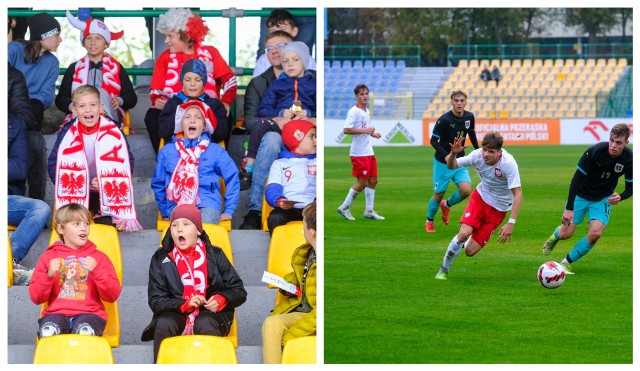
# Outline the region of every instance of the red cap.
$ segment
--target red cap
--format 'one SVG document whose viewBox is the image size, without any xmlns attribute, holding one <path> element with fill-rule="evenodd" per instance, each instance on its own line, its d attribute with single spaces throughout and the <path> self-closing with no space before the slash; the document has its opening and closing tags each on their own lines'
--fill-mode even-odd
<svg viewBox="0 0 640 371">
<path fill-rule="evenodd" d="M 282 130 L 282 138 L 283 142 L 289 151 L 294 152 L 297 148 L 310 129 L 315 127 L 311 122 L 304 120 L 294 120 L 285 124 Z"/>
<path fill-rule="evenodd" d="M 176 206 L 172 212 L 170 218 L 170 222 L 172 222 L 176 219 L 185 218 L 189 220 L 194 223 L 200 233 L 203 231 L 202 219 L 201 214 L 199 210 L 195 205 L 191 204 L 181 204 Z"/>
</svg>

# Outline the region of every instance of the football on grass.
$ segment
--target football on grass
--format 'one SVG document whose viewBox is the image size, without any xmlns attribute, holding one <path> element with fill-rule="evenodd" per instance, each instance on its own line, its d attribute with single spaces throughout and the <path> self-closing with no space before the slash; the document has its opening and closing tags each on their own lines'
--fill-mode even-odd
<svg viewBox="0 0 640 371">
<path fill-rule="evenodd" d="M 541 265 L 538 270 L 538 279 L 542 286 L 550 289 L 554 289 L 562 285 L 565 279 L 566 273 L 564 268 L 559 264 L 553 261 L 548 261 Z"/>
</svg>

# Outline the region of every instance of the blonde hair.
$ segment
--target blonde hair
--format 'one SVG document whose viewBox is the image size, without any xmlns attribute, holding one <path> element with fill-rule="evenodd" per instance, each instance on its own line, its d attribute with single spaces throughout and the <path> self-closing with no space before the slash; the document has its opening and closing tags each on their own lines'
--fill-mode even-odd
<svg viewBox="0 0 640 371">
<path fill-rule="evenodd" d="M 56 231 L 62 240 L 63 236 L 57 231 L 56 225 L 63 225 L 70 222 L 75 221 L 82 220 L 92 222 L 92 215 L 90 210 L 84 206 L 80 204 L 76 203 L 71 203 L 63 206 L 54 213 L 52 229 Z"/>
<path fill-rule="evenodd" d="M 91 94 L 95 95 L 100 101 L 100 92 L 95 86 L 89 85 L 82 85 L 72 92 L 72 99 L 74 106 L 79 99 L 79 98 L 85 95 L 89 95 Z"/>
</svg>

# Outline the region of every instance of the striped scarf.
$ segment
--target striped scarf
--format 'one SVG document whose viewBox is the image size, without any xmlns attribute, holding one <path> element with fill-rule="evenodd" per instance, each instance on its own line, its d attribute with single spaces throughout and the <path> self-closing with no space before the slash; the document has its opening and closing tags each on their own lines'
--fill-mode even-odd
<svg viewBox="0 0 640 371">
<path fill-rule="evenodd" d="M 191 255 L 188 251 L 181 251 L 174 243 L 174 249 L 168 254 L 175 263 L 183 286 L 183 293 L 182 298 L 188 301 L 194 296 L 199 295 L 206 297 L 207 279 L 207 269 L 206 248 L 202 240 L 198 238 Z M 199 313 L 199 308 L 197 308 L 188 315 L 185 328 L 182 335 L 192 335 L 195 319 Z M 192 262 L 189 261 L 189 255 L 192 259 Z"/>
<path fill-rule="evenodd" d="M 183 145 L 184 140 L 178 140 L 174 143 L 180 157 L 173 172 L 170 182 L 167 189 L 167 199 L 176 202 L 176 204 L 193 204 L 198 205 L 200 201 L 198 194 L 199 183 L 198 166 L 200 157 L 210 144 L 210 140 L 205 137 L 199 141 L 198 145 L 193 148 L 187 148 Z"/>
</svg>

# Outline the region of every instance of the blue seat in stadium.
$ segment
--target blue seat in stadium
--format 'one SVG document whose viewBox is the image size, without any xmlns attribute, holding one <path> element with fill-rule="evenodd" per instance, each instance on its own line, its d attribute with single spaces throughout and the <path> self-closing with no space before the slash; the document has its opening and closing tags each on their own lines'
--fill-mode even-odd
<svg viewBox="0 0 640 371">
<path fill-rule="evenodd" d="M 360 70 L 363 68 L 363 64 L 362 60 L 355 60 L 353 63 L 353 67 L 354 71 L 357 70 L 359 71 Z"/>
<path fill-rule="evenodd" d="M 341 62 L 338 60 L 333 60 L 331 64 L 331 68 L 332 72 L 336 72 L 335 73 L 339 72 L 339 71 L 341 67 Z"/>
<path fill-rule="evenodd" d="M 376 60 L 374 66 L 375 69 L 384 69 L 384 61 L 382 60 Z"/>
<path fill-rule="evenodd" d="M 370 73 L 373 68 L 373 61 L 369 60 L 365 60 L 363 66 L 363 72 L 367 74 Z"/>
<path fill-rule="evenodd" d="M 324 63 L 324 70 L 326 71 L 330 69 L 330 62 L 329 60 L 325 60 Z"/>
<path fill-rule="evenodd" d="M 388 60 L 387 60 L 385 64 L 385 68 L 389 68 L 394 69 L 395 67 L 395 61 L 390 59 Z"/>
<path fill-rule="evenodd" d="M 405 60 L 398 60 L 396 65 L 396 69 L 399 70 L 404 70 L 405 66 L 406 68 L 406 64 Z"/>
<path fill-rule="evenodd" d="M 352 61 L 350 60 L 344 60 L 342 64 L 342 69 L 345 70 L 350 71 L 352 68 Z"/>
<path fill-rule="evenodd" d="M 398 78 L 393 78 L 395 79 L 391 79 L 389 83 L 389 87 L 388 91 L 393 93 L 397 92 L 398 88 L 399 80 Z"/>
</svg>

